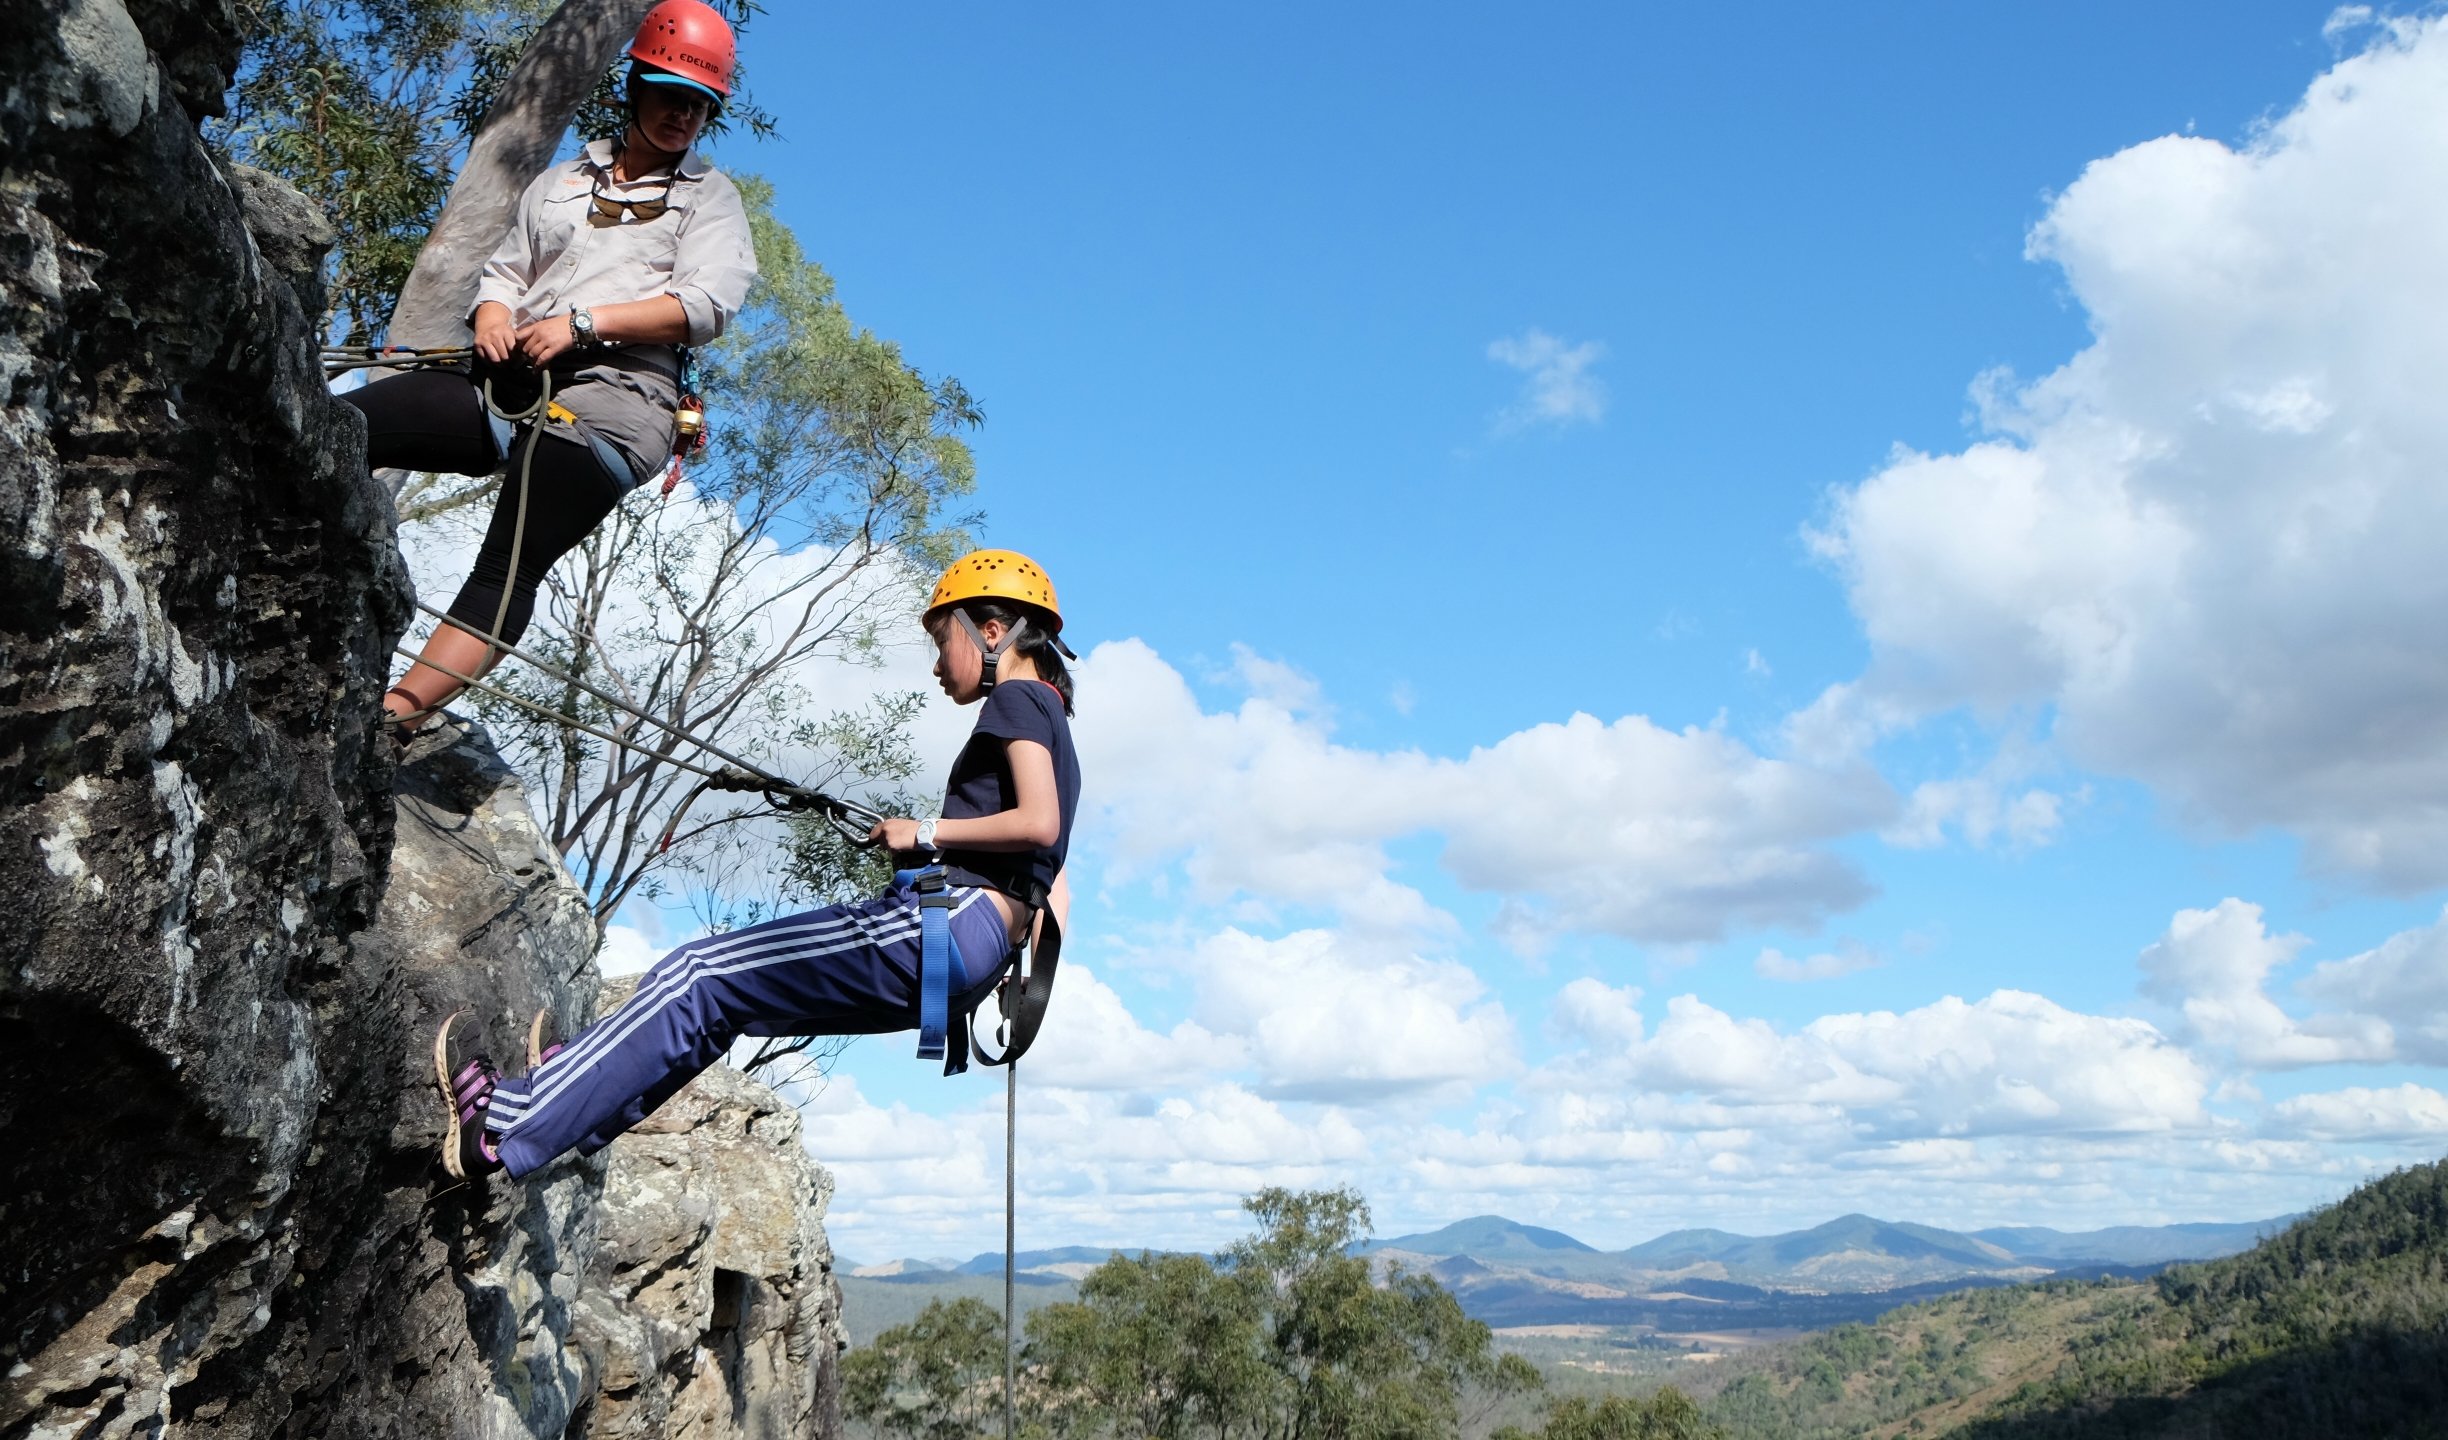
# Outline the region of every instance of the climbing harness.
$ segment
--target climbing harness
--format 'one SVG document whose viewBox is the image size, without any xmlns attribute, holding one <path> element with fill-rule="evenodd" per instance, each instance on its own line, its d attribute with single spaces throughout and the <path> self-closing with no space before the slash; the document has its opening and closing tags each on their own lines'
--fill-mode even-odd
<svg viewBox="0 0 2448 1440">
<path fill-rule="evenodd" d="M 969 1047 L 965 1042 L 946 1054 L 951 971 L 958 967 L 966 974 L 955 937 L 950 932 L 950 918 L 954 899 L 946 867 L 940 864 L 896 872 L 896 883 L 911 885 L 917 894 L 921 921 L 919 1032 L 916 1054 L 919 1059 L 943 1059 L 946 1076 L 967 1071 Z"/>
</svg>

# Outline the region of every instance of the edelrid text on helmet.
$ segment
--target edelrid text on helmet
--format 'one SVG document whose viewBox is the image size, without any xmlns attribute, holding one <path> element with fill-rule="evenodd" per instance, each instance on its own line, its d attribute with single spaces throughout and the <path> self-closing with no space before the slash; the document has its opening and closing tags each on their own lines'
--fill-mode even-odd
<svg viewBox="0 0 2448 1440">
<path fill-rule="evenodd" d="M 703 0 L 663 0 L 648 11 L 626 55 L 650 70 L 640 78 L 658 80 L 653 70 L 711 92 L 718 100 L 730 97 L 736 56 L 736 41 L 728 21 Z"/>
</svg>

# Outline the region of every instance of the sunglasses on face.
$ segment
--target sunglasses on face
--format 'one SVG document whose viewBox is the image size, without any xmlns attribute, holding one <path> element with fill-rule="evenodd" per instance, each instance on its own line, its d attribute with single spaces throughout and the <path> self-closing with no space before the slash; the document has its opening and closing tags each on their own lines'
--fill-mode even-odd
<svg viewBox="0 0 2448 1440">
<path fill-rule="evenodd" d="M 590 195 L 594 223 L 600 225 L 615 225 L 621 223 L 625 214 L 633 217 L 639 222 L 650 222 L 660 217 L 670 208 L 671 180 L 667 178 L 663 191 L 653 196 L 635 200 L 622 199 L 606 194 L 603 188 L 603 177 L 599 174 L 594 177 Z"/>
</svg>

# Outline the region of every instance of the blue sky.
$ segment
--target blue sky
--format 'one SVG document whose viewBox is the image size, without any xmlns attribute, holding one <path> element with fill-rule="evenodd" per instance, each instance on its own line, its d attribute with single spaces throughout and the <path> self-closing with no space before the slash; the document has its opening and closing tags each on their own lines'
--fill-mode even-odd
<svg viewBox="0 0 2448 1440">
<path fill-rule="evenodd" d="M 1067 988 L 1025 1094 L 1022 1243 L 1213 1244 L 1239 1231 L 1236 1198 L 1263 1184 L 1359 1184 L 1390 1234 L 1490 1209 L 1617 1246 L 1684 1224 L 1767 1231 L 1855 1210 L 1948 1225 L 2237 1219 L 2301 1208 L 2448 1142 L 2448 940 L 2440 921 L 2448 668 L 2423 634 L 2448 437 L 2404 376 L 2442 374 L 2448 34 L 2311 4 L 1912 6 L 1837 7 L 894 7 L 778 6 L 748 31 L 749 81 L 783 140 L 723 147 L 722 164 L 762 173 L 855 318 L 976 392 L 986 537 L 1046 563 L 1084 651 L 1080 732 L 1089 788 Z M 836 1243 L 862 1260 L 995 1244 L 1001 1096 L 991 1077 L 943 1083 L 887 1041 L 863 1041 L 808 1109 L 810 1148 L 840 1173 Z M 967 721 L 928 717 L 940 760 Z"/>
</svg>

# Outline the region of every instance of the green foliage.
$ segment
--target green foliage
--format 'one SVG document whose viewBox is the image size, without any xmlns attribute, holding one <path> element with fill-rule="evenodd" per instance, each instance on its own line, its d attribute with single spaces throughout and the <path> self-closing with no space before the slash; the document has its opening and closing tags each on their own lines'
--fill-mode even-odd
<svg viewBox="0 0 2448 1440">
<path fill-rule="evenodd" d="M 1083 1440 L 1396 1440 L 1457 1435 L 1494 1401 L 1538 1387 L 1536 1370 L 1518 1357 L 1498 1357 L 1487 1327 L 1464 1316 L 1454 1297 L 1428 1276 L 1373 1275 L 1369 1261 L 1348 1252 L 1368 1234 L 1368 1208 L 1355 1192 L 1270 1189 L 1245 1202 L 1261 1228 L 1214 1259 L 1179 1255 L 1117 1256 L 1082 1279 L 1077 1302 L 1048 1304 L 1028 1316 L 1022 1399 L 1030 1432 Z M 881 1433 L 947 1436 L 961 1431 L 908 1426 L 961 1424 L 950 1383 L 921 1384 L 922 1374 L 977 1373 L 967 1334 L 953 1317 L 964 1306 L 973 1317 L 985 1307 L 964 1300 L 930 1305 L 919 1322 L 880 1336 L 877 1359 L 849 1358 L 865 1380 L 849 1413 Z M 908 1353 L 924 1339 L 947 1349 L 928 1371 Z M 1685 1430 L 1626 1432 L 1680 1437 Z"/>
<path fill-rule="evenodd" d="M 1262 1409 L 1273 1375 L 1258 1343 L 1263 1298 L 1247 1277 L 1220 1272 L 1204 1258 L 1182 1255 L 1115 1257 L 1082 1279 L 1078 1303 L 1045 1307 L 1027 1323 L 1031 1359 L 1049 1393 L 1061 1396 L 1066 1432 L 1097 1433 L 1102 1429 L 1160 1440 L 1217 1432 Z"/>
<path fill-rule="evenodd" d="M 1720 1440 L 1727 1432 L 1707 1419 L 1697 1404 L 1681 1391 L 1669 1385 L 1645 1397 L 1612 1395 L 1597 1399 L 1576 1396 L 1558 1400 L 1548 1408 L 1543 1425 L 1534 1433 L 1511 1429 L 1497 1431 L 1494 1440 Z"/>
<path fill-rule="evenodd" d="M 239 6 L 247 49 L 226 121 L 214 134 L 238 158 L 284 177 L 318 203 L 337 228 L 327 326 L 335 322 L 348 340 L 359 344 L 379 331 L 442 204 L 469 134 L 459 123 L 453 107 L 479 51 L 516 21 L 516 6 L 475 0 L 256 0 Z"/>
<path fill-rule="evenodd" d="M 2072 1338 L 2066 1358 L 2048 1378 L 2026 1385 L 1964 1434 L 2004 1440 L 2032 1437 L 2247 1433 L 2271 1437 L 2448 1435 L 2448 1164 L 2436 1163 L 2399 1172 L 2365 1186 L 2241 1256 L 2170 1269 L 2157 1279 L 2152 1303 Z"/>
<path fill-rule="evenodd" d="M 980 1301 L 968 1298 L 931 1304 L 912 1323 L 883 1332 L 873 1345 L 849 1352 L 841 1364 L 844 1415 L 879 1434 L 915 1440 L 954 1440 L 986 1433 L 990 1418 L 999 1430 L 1005 1357 L 1000 1315 Z"/>
</svg>

